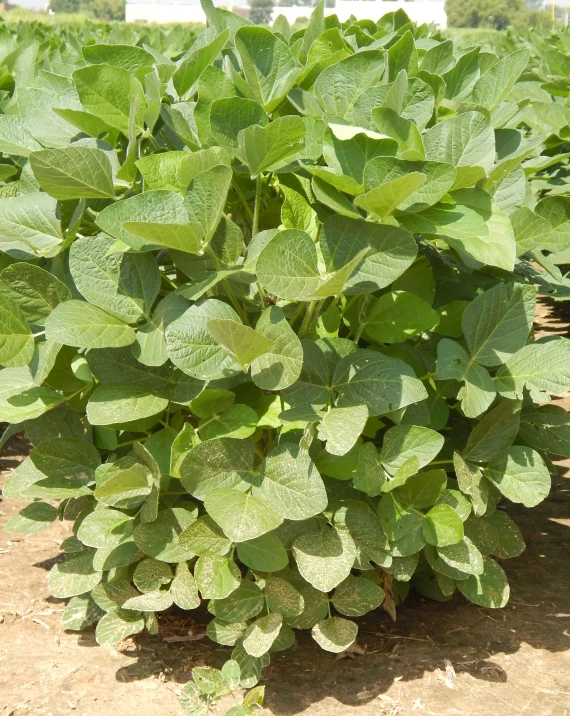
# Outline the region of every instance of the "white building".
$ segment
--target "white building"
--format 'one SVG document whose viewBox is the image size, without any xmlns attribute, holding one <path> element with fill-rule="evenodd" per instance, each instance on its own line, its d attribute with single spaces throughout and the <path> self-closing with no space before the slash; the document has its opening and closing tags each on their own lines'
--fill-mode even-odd
<svg viewBox="0 0 570 716">
<path fill-rule="evenodd" d="M 336 14 L 341 22 L 345 22 L 352 14 L 357 20 L 368 19 L 376 21 L 385 14 L 403 8 L 412 21 L 419 23 L 432 23 L 441 28 L 446 28 L 447 19 L 444 9 L 444 0 L 420 0 L 408 2 L 404 0 L 387 1 L 379 0 L 336 0 L 335 8 L 325 8 L 325 15 Z M 126 21 L 131 22 L 154 22 L 159 23 L 192 22 L 205 23 L 206 19 L 199 0 L 126 0 Z M 284 15 L 292 25 L 297 18 L 309 17 L 314 7 L 296 5 L 284 6 L 280 4 L 273 9 L 273 20 L 280 14 Z M 232 6 L 232 0 L 214 0 L 215 5 L 236 11 L 246 16 L 250 9 L 243 0 L 239 0 Z"/>
</svg>

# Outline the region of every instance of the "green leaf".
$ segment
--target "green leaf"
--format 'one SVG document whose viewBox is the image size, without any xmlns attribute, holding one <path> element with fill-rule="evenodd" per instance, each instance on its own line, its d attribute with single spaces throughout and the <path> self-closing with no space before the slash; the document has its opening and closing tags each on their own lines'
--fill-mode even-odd
<svg viewBox="0 0 570 716">
<path fill-rule="evenodd" d="M 485 556 L 492 554 L 503 559 L 517 557 L 524 551 L 526 545 L 518 528 L 509 515 L 501 510 L 495 510 L 491 515 L 483 517 L 470 517 L 465 524 L 466 533 Z"/>
<path fill-rule="evenodd" d="M 293 552 L 299 571 L 305 580 L 322 592 L 328 592 L 342 582 L 349 574 L 353 565 L 356 554 L 354 542 L 347 531 L 322 524 L 318 533 L 305 533 L 296 538 L 293 544 Z"/>
<path fill-rule="evenodd" d="M 234 320 L 228 319 L 211 319 L 206 324 L 207 329 L 219 344 L 228 352 L 230 356 L 246 370 L 254 360 L 265 353 L 274 346 L 274 342 L 259 332 Z"/>
<path fill-rule="evenodd" d="M 478 605 L 490 608 L 501 608 L 505 606 L 509 599 L 510 591 L 506 576 L 502 568 L 495 561 L 488 557 L 484 557 L 484 574 L 471 576 L 467 579 L 457 583 L 458 588 L 466 598 Z"/>
<path fill-rule="evenodd" d="M 193 252 L 197 251 L 201 232 L 198 227 L 190 223 L 183 199 L 179 193 L 171 191 L 157 190 L 143 193 L 109 205 L 98 214 L 96 224 L 107 234 L 137 251 L 150 246 L 142 237 L 126 229 L 124 224 L 133 224 L 133 228 L 144 235 L 151 234 L 153 242 L 159 241 L 170 248 Z M 158 217 L 161 221 L 157 222 Z"/>
<path fill-rule="evenodd" d="M 198 686 L 193 681 L 189 681 L 182 689 L 180 695 L 180 704 L 184 710 L 195 716 L 207 716 L 208 712 L 208 705 Z"/>
<path fill-rule="evenodd" d="M 81 481 L 85 483 L 92 481 L 95 475 L 95 471 L 100 464 L 101 460 L 99 453 L 95 446 L 85 441 L 74 437 L 64 438 L 57 437 L 43 441 L 31 451 L 30 457 L 36 468 L 48 477 L 62 477 Z"/>
<path fill-rule="evenodd" d="M 467 111 L 438 123 L 428 130 L 423 137 L 423 141 L 427 159 L 451 164 L 456 167 L 482 167 L 487 173 L 492 168 L 495 158 L 495 139 L 493 129 L 489 121 L 482 113 L 475 111 Z"/>
<path fill-rule="evenodd" d="M 495 379 L 495 383 L 499 392 L 506 397 L 513 397 L 522 398 L 525 385 L 529 390 L 544 391 L 551 393 L 560 393 L 566 391 L 570 385 L 570 341 L 564 338 L 542 339 L 533 344 L 527 344 L 511 357 L 499 370 Z"/>
<path fill-rule="evenodd" d="M 533 286 L 499 283 L 476 297 L 466 308 L 463 314 L 462 323 L 466 341 L 472 357 L 477 363 L 487 366 L 501 365 L 526 344 L 532 325 L 535 311 L 536 291 Z"/>
<path fill-rule="evenodd" d="M 411 173 L 419 173 L 425 177 L 425 181 L 419 188 L 398 204 L 401 210 L 417 212 L 438 202 L 453 186 L 457 173 L 452 165 L 438 162 L 410 161 L 381 156 L 373 159 L 366 164 L 364 175 L 364 188 L 371 197 L 378 197 L 382 202 L 382 187 L 397 179 L 403 179 Z"/>
<path fill-rule="evenodd" d="M 444 95 L 446 99 L 452 99 L 457 102 L 468 94 L 479 73 L 479 58 L 480 48 L 476 47 L 471 50 L 466 52 L 459 57 L 453 67 L 442 75 L 444 81 L 446 86 Z"/>
<path fill-rule="evenodd" d="M 127 456 L 110 464 L 102 466 L 99 471 L 95 496 L 101 503 L 126 509 L 140 505 L 151 491 L 151 475 L 148 469 L 131 456 Z"/>
<path fill-rule="evenodd" d="M 107 384 L 98 386 L 90 397 L 87 407 L 87 412 L 90 423 L 94 425 L 110 425 L 124 423 L 156 415 L 163 412 L 168 404 L 168 400 L 157 396 L 149 391 L 134 385 L 118 385 Z"/>
<path fill-rule="evenodd" d="M 197 667 L 192 669 L 192 677 L 204 695 L 210 695 L 214 698 L 218 698 L 224 690 L 224 683 L 222 675 L 220 671 L 212 667 Z"/>
<path fill-rule="evenodd" d="M 259 680 L 263 668 L 269 664 L 269 655 L 265 654 L 261 657 L 253 657 L 248 654 L 240 643 L 233 650 L 231 655 L 232 659 L 236 660 L 239 664 L 241 672 L 241 685 L 245 688 L 252 688 Z"/>
<path fill-rule="evenodd" d="M 385 70 L 384 53 L 378 50 L 363 50 L 326 68 L 318 77 L 314 86 L 314 92 L 320 104 L 326 113 L 339 117 L 349 117 L 355 103 L 361 93 L 377 84 Z"/>
<path fill-rule="evenodd" d="M 246 580 L 242 580 L 238 587 L 228 596 L 222 599 L 218 599 L 209 603 L 208 610 L 217 617 L 217 620 L 233 624 L 238 622 L 243 623 L 247 620 L 256 617 L 262 610 L 264 605 L 263 594 L 258 585 L 252 581 Z M 238 625 L 235 624 L 232 633 L 238 629 Z M 240 632 L 244 631 L 245 627 L 240 628 Z M 215 633 L 219 633 L 218 628 Z"/>
<path fill-rule="evenodd" d="M 288 563 L 288 556 L 283 546 L 277 536 L 272 533 L 267 533 L 253 540 L 239 543 L 237 548 L 238 556 L 241 562 L 252 569 L 264 572 L 277 572 L 286 567 Z"/>
<path fill-rule="evenodd" d="M 461 400 L 461 406 L 464 413 L 467 417 L 477 417 L 491 405 L 496 396 L 495 383 L 485 368 L 477 365 L 472 362 L 468 353 L 463 347 L 454 341 L 445 338 L 439 342 L 437 350 L 436 380 L 452 380 L 465 381 L 464 387 L 459 391 L 458 396 Z"/>
<path fill-rule="evenodd" d="M 87 302 L 76 300 L 70 300 L 58 305 L 46 319 L 45 323 L 47 339 L 55 342 L 82 348 L 94 348 L 119 347 L 129 345 L 135 341 L 135 333 L 133 329 L 114 316 Z"/>
<path fill-rule="evenodd" d="M 169 591 L 158 590 L 153 592 L 149 592 L 129 599 L 124 602 L 124 608 L 128 610 L 133 610 L 147 612 L 163 611 L 169 608 L 173 603 L 173 598 Z"/>
<path fill-rule="evenodd" d="M 253 494 L 261 498 L 260 502 L 268 506 L 268 518 L 275 519 L 274 514 L 290 520 L 303 520 L 318 514 L 324 510 L 327 504 L 327 497 L 325 487 L 321 477 L 312 460 L 295 445 L 284 443 L 271 449 L 259 469 L 262 478 L 259 483 L 254 484 Z M 270 529 L 279 525 L 281 520 Z"/>
<path fill-rule="evenodd" d="M 212 619 L 208 624 L 206 631 L 209 638 L 217 643 L 228 646 L 234 646 L 245 630 L 247 625 L 246 622 L 227 623 L 218 619 Z"/>
<path fill-rule="evenodd" d="M 395 139 L 398 143 L 399 153 L 403 159 L 410 159 L 414 160 L 426 158 L 426 153 L 419 130 L 414 122 L 401 116 L 392 109 L 385 107 L 374 108 L 372 113 L 373 120 L 379 132 Z M 420 187 L 423 183 L 416 177 L 414 191 Z M 407 195 L 412 194 L 411 190 Z M 407 198 L 403 195 L 402 199 Z"/>
<path fill-rule="evenodd" d="M 276 612 L 286 617 L 296 617 L 303 613 L 305 603 L 302 595 L 290 582 L 283 578 L 275 576 L 271 576 L 266 580 L 265 589 L 265 596 L 267 601 L 268 609 L 272 612 Z"/>
<path fill-rule="evenodd" d="M 63 237 L 57 201 L 45 193 L 39 192 L 4 198 L 0 202 L 0 246 L 4 252 L 19 252 L 15 254 L 26 257 L 41 256 L 53 256 L 57 254 L 63 241 Z"/>
<path fill-rule="evenodd" d="M 90 595 L 74 596 L 68 603 L 62 617 L 62 624 L 64 629 L 74 631 L 82 631 L 95 623 L 103 614 Z"/>
<path fill-rule="evenodd" d="M 303 349 L 299 339 L 288 323 L 282 309 L 277 306 L 269 306 L 261 315 L 256 325 L 256 331 L 260 333 L 273 342 L 272 346 L 263 354 L 256 358 L 251 365 L 251 376 L 254 383 L 259 387 L 265 390 L 282 390 L 293 384 L 300 376 L 303 364 Z"/>
<path fill-rule="evenodd" d="M 461 541 L 455 544 L 438 548 L 438 558 L 433 567 L 450 577 L 457 579 L 464 579 L 468 575 L 481 575 L 484 570 L 484 566 L 483 557 L 473 542 L 466 535 Z"/>
<path fill-rule="evenodd" d="M 326 450 L 333 455 L 345 455 L 354 445 L 361 434 L 368 419 L 368 408 L 364 405 L 350 407 L 336 408 L 329 411 L 323 418 L 318 428 L 318 437 L 327 443 Z"/>
<path fill-rule="evenodd" d="M 209 43 L 200 47 L 183 59 L 172 76 L 173 83 L 177 93 L 181 97 L 187 94 L 192 94 L 200 77 L 208 66 L 210 66 L 225 46 L 229 36 L 229 31 L 225 30 Z"/>
<path fill-rule="evenodd" d="M 436 469 L 426 472 L 421 472 L 408 478 L 400 488 L 399 492 L 406 505 L 419 509 L 430 507 L 436 503 L 442 495 L 447 485 L 447 476 L 444 470 L 440 469 Z"/>
<path fill-rule="evenodd" d="M 266 114 L 258 102 L 248 99 L 237 97 L 229 97 L 215 100 L 212 104 L 210 112 L 210 123 L 212 134 L 218 143 L 222 146 L 234 149 L 238 148 L 238 135 L 241 130 L 254 125 L 266 126 L 268 122 Z"/>
<path fill-rule="evenodd" d="M 278 233 L 261 252 L 257 260 L 256 271 L 258 277 L 264 288 L 270 293 L 289 300 L 307 300 L 315 293 L 321 282 L 317 261 L 317 255 L 314 243 L 310 236 L 306 232 L 295 229 L 287 229 Z"/>
<path fill-rule="evenodd" d="M 337 402 L 338 407 L 363 403 L 367 405 L 371 416 L 383 414 L 425 399 L 427 393 L 422 383 L 417 378 L 412 368 L 402 361 L 373 351 L 360 350 L 347 356 L 340 361 L 334 373 L 333 383 L 338 395 Z"/>
<path fill-rule="evenodd" d="M 527 447 L 519 446 L 513 446 L 505 453 L 501 454 L 491 461 L 484 471 L 485 476 L 497 487 L 504 496 L 514 502 L 521 503 L 528 507 L 532 507 L 543 501 L 549 493 L 551 484 L 550 474 L 539 453 Z"/>
<path fill-rule="evenodd" d="M 278 118 L 265 127 L 255 124 L 242 129 L 238 134 L 238 155 L 249 168 L 252 176 L 257 176 L 265 171 L 275 171 L 286 165 L 287 161 L 299 153 L 304 147 L 306 132 L 306 126 L 301 117 L 293 115 Z"/>
<path fill-rule="evenodd" d="M 203 599 L 221 600 L 228 596 L 238 588 L 240 583 L 240 574 L 239 569 L 233 560 L 227 557 L 216 555 L 198 557 L 195 567 L 194 576 Z"/>
<path fill-rule="evenodd" d="M 255 451 L 253 441 L 223 437 L 198 444 L 189 452 L 183 460 L 180 469 L 181 483 L 188 492 L 199 499 L 204 500 L 208 493 L 215 489 L 222 488 L 234 488 L 246 491 L 253 481 L 252 471 Z"/>
<path fill-rule="evenodd" d="M 353 484 L 355 488 L 364 492 L 368 495 L 372 497 L 379 495 L 386 480 L 386 474 L 382 467 L 376 447 L 370 442 L 366 442 L 359 448 L 356 471 L 353 477 Z"/>
<path fill-rule="evenodd" d="M 413 336 L 434 328 L 439 322 L 439 316 L 428 303 L 414 294 L 406 291 L 392 291 L 381 296 L 366 313 L 365 322 L 365 331 L 371 338 L 379 343 L 395 343 L 404 341 Z"/>
<path fill-rule="evenodd" d="M 541 450 L 566 457 L 570 455 L 570 418 L 567 411 L 561 406 L 547 404 L 535 409 L 527 409 L 522 412 L 519 433 L 524 442 L 536 449 Z"/>
<path fill-rule="evenodd" d="M 75 70 L 73 77 L 81 103 L 86 109 L 109 125 L 121 131 L 125 136 L 129 136 L 129 121 L 131 102 L 134 102 L 135 113 L 134 113 L 136 132 L 142 131 L 144 124 L 144 114 L 146 107 L 145 97 L 140 82 L 125 69 L 104 64 L 97 64 Z"/>
<path fill-rule="evenodd" d="M 133 255 L 121 253 L 109 253 L 113 242 L 103 237 L 89 237 L 76 240 L 70 250 L 70 270 L 78 289 L 89 302 L 128 323 L 136 322 L 140 317 L 148 313 L 158 293 L 160 286 L 160 274 L 153 258 L 148 254 Z"/>
<path fill-rule="evenodd" d="M 423 533 L 426 540 L 429 544 L 443 547 L 455 544 L 461 541 L 464 536 L 464 532 L 462 520 L 452 507 L 446 504 L 437 504 L 426 514 L 423 529 Z"/>
<path fill-rule="evenodd" d="M 508 55 L 497 62 L 478 79 L 473 88 L 472 95 L 474 102 L 484 107 L 490 111 L 494 109 L 507 97 L 513 86 L 525 68 L 529 59 L 529 54 L 527 50 L 518 50 Z"/>
<path fill-rule="evenodd" d="M 62 149 L 50 149 L 35 151 L 30 154 L 30 164 L 36 179 L 44 191 L 58 200 L 63 200 L 87 198 L 114 198 L 111 164 L 107 156 L 101 149 L 86 147 L 69 147 Z"/>
<path fill-rule="evenodd" d="M 22 122 L 21 118 L 16 115 L 11 115 L 3 114 L 0 123 L 0 150 L 5 154 L 10 154 L 22 157 L 28 157 L 30 151 L 42 149 L 41 145 L 26 128 Z"/>
<path fill-rule="evenodd" d="M 77 534 L 78 537 L 84 545 L 97 548 L 117 546 L 125 537 L 129 537 L 132 534 L 134 525 L 133 519 L 119 510 L 109 509 L 101 509 L 88 514 L 82 521 Z"/>
<path fill-rule="evenodd" d="M 64 396 L 46 388 L 36 386 L 34 379 L 27 367 L 19 367 L 17 368 L 6 368 L 0 372 L 0 417 L 3 421 L 11 423 L 18 423 L 28 420 L 32 420 L 42 415 L 56 405 L 62 402 Z"/>
<path fill-rule="evenodd" d="M 234 375 L 242 370 L 240 366 L 214 338 L 208 330 L 207 325 L 211 319 L 228 319 L 239 323 L 239 317 L 233 309 L 218 299 L 205 299 L 188 308 L 182 316 L 168 325 L 165 332 L 167 351 L 172 362 L 187 374 L 203 380 L 214 380 Z"/>
<path fill-rule="evenodd" d="M 196 507 L 190 502 L 184 502 L 178 507 L 164 509 L 159 511 L 156 520 L 139 524 L 134 531 L 133 538 L 141 551 L 157 560 L 167 562 L 182 562 L 194 556 L 193 552 L 187 547 L 187 543 L 179 541 L 181 534 L 196 520 L 198 512 Z"/>
<path fill-rule="evenodd" d="M 101 581 L 102 573 L 93 569 L 93 552 L 89 551 L 66 557 L 65 562 L 55 564 L 50 571 L 48 579 L 48 585 L 51 593 L 54 597 L 65 598 L 83 594 L 90 591 Z"/>
<path fill-rule="evenodd" d="M 11 298 L 0 294 L 0 363 L 5 366 L 12 367 L 21 367 L 27 365 L 31 362 L 34 351 L 34 339 L 24 313 L 18 304 Z"/>
<path fill-rule="evenodd" d="M 91 64 L 107 64 L 113 66 L 122 68 L 134 73 L 138 69 L 142 67 L 149 67 L 156 63 L 153 56 L 141 47 L 124 44 L 96 44 L 82 47 L 83 57 Z"/>
<path fill-rule="evenodd" d="M 25 534 L 34 534 L 48 528 L 58 517 L 58 512 L 57 508 L 43 502 L 35 502 L 26 506 L 16 515 L 10 518 L 6 523 L 3 528 L 8 533 L 13 532 Z"/>
<path fill-rule="evenodd" d="M 377 608 L 383 602 L 385 595 L 384 590 L 373 581 L 364 577 L 357 577 L 350 575 L 336 588 L 332 598 L 332 603 L 337 611 L 346 616 L 354 617 L 363 615 Z"/>
<path fill-rule="evenodd" d="M 414 42 L 413 33 L 407 30 L 398 41 L 391 45 L 387 53 L 388 77 L 388 81 L 394 81 L 401 71 L 407 71 L 408 74 L 415 74 L 418 69 L 418 57 Z"/>
<path fill-rule="evenodd" d="M 242 644 L 246 652 L 252 656 L 256 657 L 260 657 L 268 651 L 278 635 L 283 622 L 283 615 L 272 613 L 258 619 L 247 628 L 244 634 Z"/>
<path fill-rule="evenodd" d="M 71 294 L 66 285 L 46 270 L 32 264 L 19 262 L 6 267 L 0 274 L 0 296 L 4 296 L 16 302 L 22 310 L 28 322 L 37 325 L 42 325 L 45 319 L 56 305 L 71 298 Z"/>
<path fill-rule="evenodd" d="M 358 627 L 356 623 L 352 621 L 338 617 L 330 617 L 319 622 L 312 628 L 312 635 L 315 640 L 324 650 L 335 653 L 339 653 L 344 651 L 355 641 L 358 631 Z"/>
<path fill-rule="evenodd" d="M 399 177 L 393 180 L 385 182 L 379 186 L 356 197 L 355 204 L 363 208 L 368 212 L 376 215 L 382 218 L 389 216 L 412 195 L 416 193 L 426 182 L 426 178 L 424 174 L 417 172 L 411 172 L 405 176 Z"/>
<path fill-rule="evenodd" d="M 95 636 L 98 644 L 115 644 L 132 635 L 141 632 L 144 628 L 144 619 L 142 615 L 133 611 L 118 609 L 114 609 L 103 616 L 97 625 Z"/>
<path fill-rule="evenodd" d="M 170 593 L 175 604 L 181 608 L 187 610 L 198 608 L 201 602 L 193 576 L 190 572 L 187 565 L 182 562 L 177 565 L 176 574 L 170 589 Z"/>
<path fill-rule="evenodd" d="M 190 184 L 184 200 L 184 204 L 191 224 L 198 224 L 203 232 L 205 242 L 210 242 L 221 220 L 226 199 L 232 178 L 232 172 L 229 166 L 218 164 L 197 174 Z"/>
<path fill-rule="evenodd" d="M 230 488 L 219 488 L 208 492 L 204 502 L 207 512 L 220 526 L 228 538 L 235 542 L 241 542 L 253 539 L 273 530 L 281 523 L 283 519 L 273 506 L 261 498 Z"/>
<path fill-rule="evenodd" d="M 250 436 L 255 432 L 259 418 L 257 412 L 246 405 L 237 404 L 239 405 L 233 405 L 213 420 L 208 420 L 207 433 L 209 440 L 221 437 L 240 438 L 246 438 Z"/>
<path fill-rule="evenodd" d="M 249 26 L 240 28 L 236 33 L 235 38 L 236 49 L 239 55 L 245 78 L 236 86 L 243 94 L 259 103 L 267 113 L 275 110 L 295 82 L 296 74 L 295 60 L 288 46 L 266 28 Z"/>
<path fill-rule="evenodd" d="M 510 448 L 516 437 L 519 430 L 521 404 L 517 401 L 503 400 L 474 427 L 469 436 L 466 447 L 463 452 L 464 457 L 474 462 L 487 462 Z"/>
<path fill-rule="evenodd" d="M 363 236 L 373 249 L 372 254 L 365 258 L 363 262 L 348 280 L 344 292 L 349 295 L 354 294 L 371 293 L 389 285 L 412 264 L 417 255 L 417 245 L 412 235 L 400 228 L 391 226 L 377 225 L 361 221 L 357 223 L 353 220 L 343 217 L 339 217 L 333 221 L 325 222 L 324 229 L 326 237 L 329 233 L 329 226 L 337 225 L 338 233 L 342 236 L 347 232 L 350 241 L 357 239 L 360 245 Z"/>
<path fill-rule="evenodd" d="M 539 243 L 543 247 L 548 250 L 555 251 L 560 251 L 564 250 L 570 246 L 570 202 L 567 196 L 546 196 L 536 206 L 536 214 L 550 224 L 551 230 L 546 238 L 542 237 Z"/>
</svg>

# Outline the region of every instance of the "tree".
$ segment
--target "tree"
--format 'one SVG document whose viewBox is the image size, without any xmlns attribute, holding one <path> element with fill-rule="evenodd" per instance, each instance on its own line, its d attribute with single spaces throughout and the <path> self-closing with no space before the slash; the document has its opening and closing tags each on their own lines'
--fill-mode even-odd
<svg viewBox="0 0 570 716">
<path fill-rule="evenodd" d="M 255 24 L 269 24 L 271 21 L 274 5 L 273 0 L 251 0 L 250 7 L 251 7 L 250 14 L 250 20 Z"/>
<path fill-rule="evenodd" d="M 525 23 L 526 8 L 523 0 L 503 0 L 499 3 L 494 0 L 447 0 L 445 7 L 449 27 L 488 27 L 503 30 L 512 25 L 520 25 Z"/>
<path fill-rule="evenodd" d="M 81 9 L 99 20 L 108 21 L 117 21 L 125 19 L 125 4 L 124 0 L 89 0 L 82 3 Z"/>
<path fill-rule="evenodd" d="M 80 0 L 52 0 L 49 4 L 50 9 L 55 13 L 76 13 L 80 12 L 81 5 Z"/>
</svg>

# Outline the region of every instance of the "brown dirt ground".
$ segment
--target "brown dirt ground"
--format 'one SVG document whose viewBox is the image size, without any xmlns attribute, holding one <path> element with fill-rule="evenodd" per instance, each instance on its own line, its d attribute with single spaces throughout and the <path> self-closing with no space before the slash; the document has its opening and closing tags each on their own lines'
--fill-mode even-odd
<svg viewBox="0 0 570 716">
<path fill-rule="evenodd" d="M 412 714 L 479 716 L 570 716 L 570 459 L 560 463 L 550 498 L 532 511 L 513 505 L 510 512 L 522 530 L 528 548 L 520 557 L 503 563 L 511 585 L 511 601 L 503 611 L 486 610 L 468 603 L 460 596 L 442 605 L 413 595 L 399 610 L 396 624 L 381 610 L 361 619 L 358 641 L 361 653 L 340 659 L 319 649 L 308 634 L 301 634 L 296 647 L 273 656 L 272 664 L 264 673 L 267 713 L 276 716 L 300 714 L 340 716 L 392 716 Z M 97 647 L 92 630 L 82 634 L 63 631 L 59 620 L 65 602 L 48 596 L 46 574 L 57 558 L 59 544 L 69 533 L 69 526 L 60 523 L 46 532 L 24 538 L 0 531 L 0 716 L 110 715 L 171 716 L 182 714 L 177 696 L 192 667 L 205 664 L 220 666 L 228 657 L 230 651 L 203 638 L 205 625 L 176 614 L 160 618 L 161 634 L 128 640 L 117 648 Z M 13 438 L 0 462 L 0 484 L 20 460 L 28 447 L 20 438 Z M 567 333 L 568 326 L 552 319 L 546 308 L 540 314 L 541 332 Z M 0 525 L 24 505 L 11 500 L 0 502 Z M 560 397 L 569 408 L 570 397 Z"/>
</svg>

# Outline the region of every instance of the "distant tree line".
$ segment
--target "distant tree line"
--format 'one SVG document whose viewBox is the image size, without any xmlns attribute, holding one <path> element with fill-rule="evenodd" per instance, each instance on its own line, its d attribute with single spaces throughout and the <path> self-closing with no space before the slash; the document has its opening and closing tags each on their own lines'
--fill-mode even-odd
<svg viewBox="0 0 570 716">
<path fill-rule="evenodd" d="M 492 28 L 503 31 L 509 27 L 534 27 L 551 23 L 550 13 L 542 11 L 542 3 L 537 0 L 531 0 L 527 7 L 524 0 L 446 0 L 445 9 L 449 27 Z"/>
<path fill-rule="evenodd" d="M 83 13 L 91 16 L 96 19 L 104 21 L 121 20 L 125 20 L 125 0 L 50 0 L 49 6 L 52 11 L 56 13 Z"/>
</svg>

